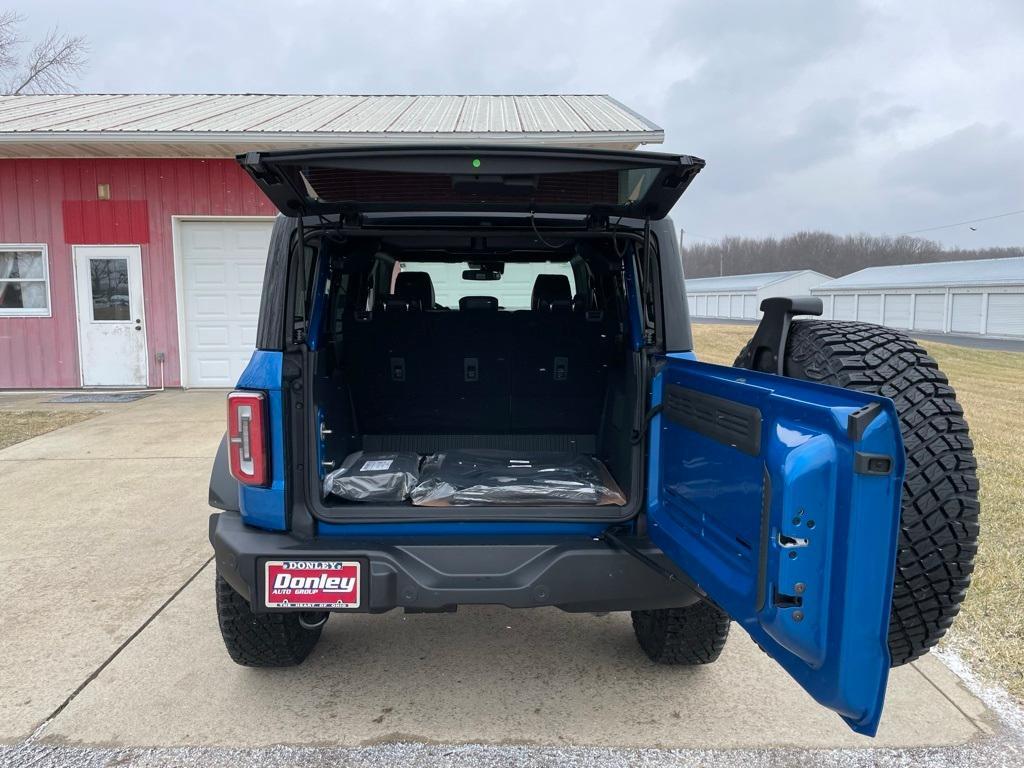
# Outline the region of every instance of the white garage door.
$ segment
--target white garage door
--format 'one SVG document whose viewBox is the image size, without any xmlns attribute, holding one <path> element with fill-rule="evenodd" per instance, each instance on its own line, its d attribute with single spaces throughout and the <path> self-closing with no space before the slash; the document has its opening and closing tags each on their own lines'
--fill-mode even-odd
<svg viewBox="0 0 1024 768">
<path fill-rule="evenodd" d="M 881 318 L 881 294 L 860 294 L 857 303 L 857 319 L 862 322 L 879 323 Z"/>
<path fill-rule="evenodd" d="M 991 334 L 1014 336 L 1024 336 L 1024 293 L 993 293 L 989 295 L 987 332 Z"/>
<path fill-rule="evenodd" d="M 907 294 L 888 294 L 885 299 L 884 312 L 884 324 L 894 328 L 908 329 L 911 325 L 910 310 L 911 295 Z"/>
<path fill-rule="evenodd" d="M 833 319 L 840 320 L 855 320 L 855 297 L 852 295 L 842 294 L 834 295 Z"/>
<path fill-rule="evenodd" d="M 758 310 L 756 300 L 756 296 L 748 294 L 744 296 L 744 303 L 743 316 L 748 319 L 758 319 Z"/>
<path fill-rule="evenodd" d="M 915 298 L 914 319 L 914 329 L 929 331 L 943 331 L 946 296 L 939 294 L 917 294 Z"/>
<path fill-rule="evenodd" d="M 983 300 L 982 294 L 953 294 L 951 311 L 950 328 L 952 332 L 981 333 L 982 306 Z"/>
<path fill-rule="evenodd" d="M 263 277 L 273 220 L 217 220 L 181 222 L 179 234 L 183 301 L 186 370 L 183 385 L 193 387 L 233 387 L 249 360 L 254 348 Z"/>
<path fill-rule="evenodd" d="M 729 316 L 733 318 L 741 318 L 743 315 L 743 296 L 737 294 L 730 297 L 730 311 Z"/>
</svg>

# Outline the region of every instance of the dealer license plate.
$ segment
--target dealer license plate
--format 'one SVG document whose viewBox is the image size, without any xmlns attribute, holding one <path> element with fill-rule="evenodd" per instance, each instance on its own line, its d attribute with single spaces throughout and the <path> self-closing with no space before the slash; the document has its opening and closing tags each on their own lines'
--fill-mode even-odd
<svg viewBox="0 0 1024 768">
<path fill-rule="evenodd" d="M 286 561 L 275 560 L 265 562 L 265 605 L 269 608 L 299 608 L 304 609 L 359 608 L 361 599 L 361 561 L 332 560 Z"/>
</svg>

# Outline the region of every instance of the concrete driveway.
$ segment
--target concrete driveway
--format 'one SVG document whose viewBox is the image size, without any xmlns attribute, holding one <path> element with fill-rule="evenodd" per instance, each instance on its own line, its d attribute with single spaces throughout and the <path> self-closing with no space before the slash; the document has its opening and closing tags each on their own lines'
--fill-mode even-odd
<svg viewBox="0 0 1024 768">
<path fill-rule="evenodd" d="M 257 671 L 234 666 L 222 648 L 214 613 L 206 498 L 209 467 L 223 428 L 223 392 L 169 392 L 129 404 L 106 406 L 106 414 L 0 451 L 0 617 L 3 651 L 0 655 L 0 743 L 0 762 L 38 760 L 42 763 L 231 764 L 247 760 L 279 765 L 324 761 L 357 764 L 541 764 L 550 760 L 616 765 L 640 755 L 659 763 L 716 765 L 803 762 L 804 750 L 844 749 L 848 764 L 877 764 L 885 755 L 935 757 L 947 765 L 966 755 L 977 766 L 991 755 L 1019 749 L 1019 742 L 937 659 L 929 657 L 893 672 L 882 729 L 876 741 L 857 736 L 815 704 L 735 627 L 721 662 L 703 669 L 655 667 L 640 654 L 625 615 L 569 615 L 553 609 L 518 611 L 484 607 L 442 615 L 334 616 L 313 656 L 297 670 Z"/>
</svg>

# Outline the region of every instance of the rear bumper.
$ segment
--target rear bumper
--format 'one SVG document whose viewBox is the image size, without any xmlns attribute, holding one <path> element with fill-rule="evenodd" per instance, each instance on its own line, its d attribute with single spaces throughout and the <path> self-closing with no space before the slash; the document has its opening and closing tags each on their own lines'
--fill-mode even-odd
<svg viewBox="0 0 1024 768">
<path fill-rule="evenodd" d="M 443 610 L 467 604 L 498 604 L 516 608 L 554 606 L 567 611 L 609 611 L 683 607 L 699 600 L 698 590 L 685 580 L 671 581 L 630 554 L 611 548 L 604 542 L 578 536 L 477 538 L 387 539 L 324 538 L 304 542 L 287 534 L 260 530 L 245 525 L 237 513 L 225 512 L 211 515 L 209 531 L 219 573 L 249 602 L 255 612 L 264 612 L 261 566 L 266 559 L 360 559 L 366 562 L 363 612 L 383 612 L 398 607 L 414 610 Z M 629 542 L 667 569 L 675 570 L 665 555 L 647 539 L 633 539 Z"/>
</svg>

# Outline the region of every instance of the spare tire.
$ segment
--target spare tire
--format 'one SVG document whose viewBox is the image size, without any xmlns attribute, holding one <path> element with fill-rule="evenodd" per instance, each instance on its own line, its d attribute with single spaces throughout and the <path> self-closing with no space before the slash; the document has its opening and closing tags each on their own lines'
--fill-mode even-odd
<svg viewBox="0 0 1024 768">
<path fill-rule="evenodd" d="M 901 665 L 920 657 L 936 644 L 953 622 L 968 589 L 977 549 L 979 512 L 977 466 L 963 411 L 948 380 L 924 349 L 904 333 L 869 323 L 798 319 L 792 323 L 785 350 L 784 369 L 785 376 L 882 395 L 893 400 L 899 415 L 906 456 L 906 471 L 903 485 L 901 522 L 888 641 L 892 667 Z M 745 359 L 746 348 L 736 361 Z"/>
</svg>

